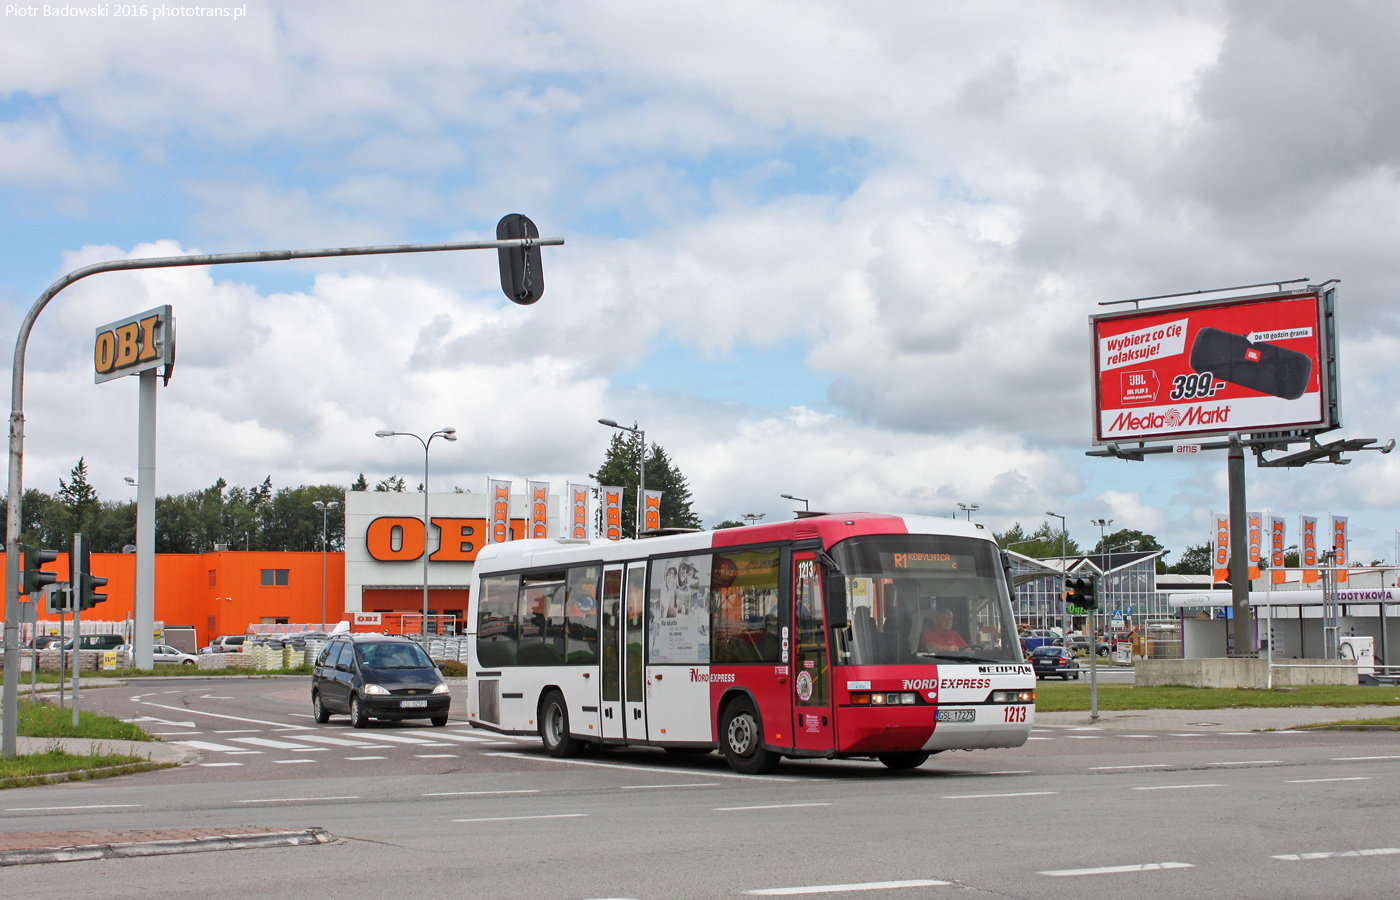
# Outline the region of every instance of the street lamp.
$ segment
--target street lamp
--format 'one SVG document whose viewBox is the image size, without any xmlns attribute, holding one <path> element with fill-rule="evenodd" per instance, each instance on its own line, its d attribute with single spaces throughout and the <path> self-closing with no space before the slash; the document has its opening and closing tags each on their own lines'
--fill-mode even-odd
<svg viewBox="0 0 1400 900">
<path fill-rule="evenodd" d="M 420 441 L 424 449 L 424 479 L 423 483 L 424 503 L 423 521 L 424 525 L 423 572 L 423 616 L 422 633 L 426 638 L 429 609 L 428 559 L 429 555 L 428 539 L 429 533 L 428 497 L 429 491 L 429 458 L 428 451 L 432 440 L 441 435 L 446 441 L 453 442 L 457 440 L 455 427 L 448 426 L 435 431 L 425 439 L 416 434 L 383 429 L 375 432 L 376 437 L 408 436 Z"/>
<path fill-rule="evenodd" d="M 979 509 L 979 504 L 970 504 L 957 503 L 959 509 L 967 513 L 967 520 L 970 521 L 971 513 Z"/>
<path fill-rule="evenodd" d="M 755 525 L 767 514 L 761 513 L 755 514 L 749 513 L 751 514 L 743 514 L 741 517 L 749 521 L 749 525 Z"/>
<path fill-rule="evenodd" d="M 325 632 L 326 616 L 325 610 L 326 604 L 326 568 L 327 546 L 327 524 L 329 511 L 339 506 L 338 501 L 323 502 L 318 500 L 313 503 L 314 507 L 323 512 L 323 531 L 322 535 L 323 557 L 321 610 L 321 631 Z M 426 535 L 425 537 L 425 557 L 426 555 Z"/>
<path fill-rule="evenodd" d="M 643 429 L 624 426 L 611 419 L 601 418 L 597 420 L 599 424 L 638 435 L 641 449 L 639 455 L 638 465 L 639 473 L 639 485 L 636 508 L 637 516 L 633 536 L 639 538 L 643 527 L 645 516 L 644 512 L 645 482 L 645 458 L 646 448 L 645 433 Z"/>
<path fill-rule="evenodd" d="M 1061 523 L 1062 545 L 1060 591 L 1062 618 L 1062 625 L 1066 636 L 1070 633 L 1070 618 L 1068 610 L 1068 605 L 1065 599 L 1067 572 L 1067 531 L 1066 520 L 1064 516 L 1047 511 L 1046 516 L 1060 519 Z"/>
<path fill-rule="evenodd" d="M 780 494 L 780 498 L 791 500 L 795 502 L 804 502 L 804 511 L 810 511 L 809 499 L 800 498 L 790 494 Z"/>
</svg>

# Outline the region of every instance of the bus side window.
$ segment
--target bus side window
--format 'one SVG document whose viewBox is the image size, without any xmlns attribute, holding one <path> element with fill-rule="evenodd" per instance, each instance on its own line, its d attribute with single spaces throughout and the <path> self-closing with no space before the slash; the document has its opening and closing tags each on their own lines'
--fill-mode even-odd
<svg viewBox="0 0 1400 900">
<path fill-rule="evenodd" d="M 599 604 L 597 595 L 599 574 L 599 566 L 574 567 L 568 571 L 566 610 L 567 617 L 565 659 L 568 664 L 591 665 L 597 662 Z"/>
<path fill-rule="evenodd" d="M 564 662 L 564 611 L 565 571 L 528 574 L 522 579 L 519 606 L 519 638 L 516 662 L 521 665 L 556 665 Z"/>
<path fill-rule="evenodd" d="M 520 575 L 504 575 L 482 578 L 481 583 L 481 598 L 478 605 L 477 630 L 477 649 L 478 661 L 483 667 L 492 668 L 516 665 L 518 635 L 517 604 L 520 580 Z"/>
</svg>

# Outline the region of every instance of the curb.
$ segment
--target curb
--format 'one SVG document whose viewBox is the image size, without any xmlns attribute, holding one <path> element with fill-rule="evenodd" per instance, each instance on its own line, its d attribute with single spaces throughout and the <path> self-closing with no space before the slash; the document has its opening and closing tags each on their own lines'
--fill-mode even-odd
<svg viewBox="0 0 1400 900">
<path fill-rule="evenodd" d="M 1373 732 L 1400 732 L 1400 725 L 1388 724 L 1321 724 L 1300 726 L 1300 729 L 1319 730 Z"/>
<path fill-rule="evenodd" d="M 96 780 L 128 774 L 177 767 L 185 763 L 165 762 L 156 762 L 147 760 L 91 769 L 82 769 L 65 772 L 46 773 L 24 776 L 11 776 L 4 781 L 11 782 L 6 789 L 55 784 L 78 780 Z"/>
<path fill-rule="evenodd" d="M 237 835 L 143 842 L 100 844 L 64 848 L 0 851 L 0 867 L 48 863 L 145 857 L 225 850 L 317 845 L 334 842 L 336 838 L 324 829 L 317 827 L 293 832 L 282 832 L 260 835 Z"/>
</svg>

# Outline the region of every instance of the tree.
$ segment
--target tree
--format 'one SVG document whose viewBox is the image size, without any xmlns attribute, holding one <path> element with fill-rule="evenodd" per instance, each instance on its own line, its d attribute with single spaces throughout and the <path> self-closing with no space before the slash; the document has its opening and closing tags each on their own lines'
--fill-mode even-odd
<svg viewBox="0 0 1400 900">
<path fill-rule="evenodd" d="M 701 523 L 692 508 L 693 500 L 687 480 L 659 444 L 651 443 L 645 465 L 645 478 L 648 490 L 663 490 L 660 508 L 661 527 L 699 528 Z M 629 433 L 615 432 L 610 440 L 603 463 L 591 476 L 598 484 L 623 488 L 622 531 L 625 536 L 635 533 L 639 440 Z"/>
<path fill-rule="evenodd" d="M 394 475 L 386 478 L 376 484 L 374 490 L 378 492 L 406 492 L 406 486 L 405 479 L 401 476 Z"/>
<path fill-rule="evenodd" d="M 1118 531 L 1107 534 L 1097 543 L 1092 551 L 1092 555 L 1099 555 L 1111 552 L 1149 551 L 1164 550 L 1162 546 L 1153 535 L 1133 529 L 1122 529 Z M 1134 541 L 1138 542 L 1136 546 L 1128 546 Z"/>
<path fill-rule="evenodd" d="M 745 523 L 737 520 L 727 519 L 713 526 L 711 530 L 715 530 L 738 527 L 743 527 Z"/>
<path fill-rule="evenodd" d="M 1213 549 L 1209 542 L 1196 545 L 1189 545 L 1179 556 L 1177 562 L 1166 569 L 1168 574 L 1189 574 L 1202 575 L 1211 573 L 1213 560 Z"/>
<path fill-rule="evenodd" d="M 1007 531 L 994 535 L 1000 547 L 1034 558 L 1057 558 L 1061 556 L 1062 550 L 1061 532 L 1052 526 L 1049 521 L 1043 521 L 1034 533 L 1026 533 L 1018 521 Z M 1080 546 L 1070 537 L 1064 541 L 1064 553 L 1070 556 L 1078 556 L 1081 552 Z"/>
<path fill-rule="evenodd" d="M 361 472 L 349 488 L 352 491 L 368 491 L 368 483 L 363 472 Z"/>
</svg>

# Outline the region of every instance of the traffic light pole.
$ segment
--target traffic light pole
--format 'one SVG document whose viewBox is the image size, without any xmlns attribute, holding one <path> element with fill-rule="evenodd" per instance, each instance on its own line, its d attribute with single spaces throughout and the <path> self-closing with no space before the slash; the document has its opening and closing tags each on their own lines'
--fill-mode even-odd
<svg viewBox="0 0 1400 900">
<path fill-rule="evenodd" d="M 507 250 L 524 249 L 526 257 L 532 259 L 531 248 L 564 245 L 564 238 L 519 237 L 499 240 L 293 250 L 278 250 L 105 261 L 76 269 L 59 278 L 37 299 L 21 323 L 16 340 L 12 373 L 12 402 L 9 423 L 9 451 L 4 590 L 4 684 L 0 699 L 0 718 L 4 718 L 0 736 L 0 758 L 15 758 L 17 747 L 18 688 L 20 661 L 18 642 L 20 609 L 19 590 L 23 439 L 24 435 L 23 382 L 27 343 L 38 316 L 56 295 L 75 282 L 101 272 L 162 268 L 203 266 L 323 258 L 486 249 Z M 537 288 L 526 290 L 523 302 L 533 302 L 542 288 L 542 277 Z M 503 285 L 515 278 L 503 277 Z M 514 302 L 522 302 L 517 291 Z"/>
</svg>

